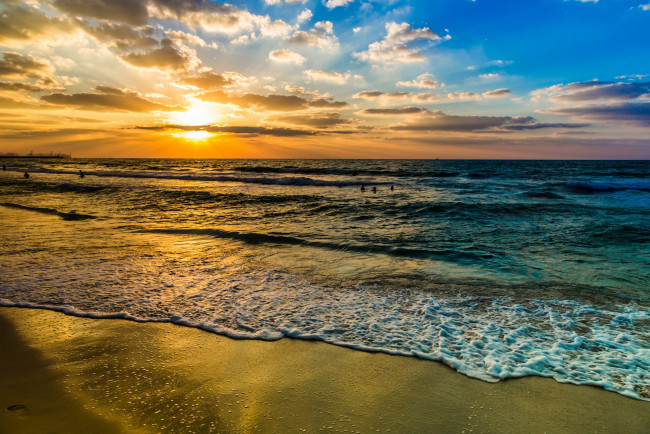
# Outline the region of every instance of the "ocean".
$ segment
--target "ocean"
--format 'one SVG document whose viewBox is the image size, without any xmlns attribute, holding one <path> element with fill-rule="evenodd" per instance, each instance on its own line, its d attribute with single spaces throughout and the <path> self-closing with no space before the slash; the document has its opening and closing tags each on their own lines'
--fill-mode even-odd
<svg viewBox="0 0 650 434">
<path fill-rule="evenodd" d="M 235 338 L 275 340 L 285 337 L 319 340 L 364 351 L 377 351 L 440 361 L 470 377 L 493 382 L 512 377 L 538 375 L 569 383 L 595 385 L 637 399 L 650 400 L 650 161 L 329 160 L 54 159 L 11 159 L 3 159 L 6 169 L 0 175 L 0 305 L 46 308 L 77 316 L 172 322 Z"/>
</svg>

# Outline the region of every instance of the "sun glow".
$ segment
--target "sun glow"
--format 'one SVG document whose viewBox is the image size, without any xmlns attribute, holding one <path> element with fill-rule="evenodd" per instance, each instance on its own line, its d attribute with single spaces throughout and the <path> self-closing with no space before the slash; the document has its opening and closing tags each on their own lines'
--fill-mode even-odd
<svg viewBox="0 0 650 434">
<path fill-rule="evenodd" d="M 183 137 L 188 139 L 195 140 L 203 140 L 208 138 L 212 136 L 212 134 L 206 131 L 198 130 L 194 131 L 190 131 L 183 133 L 182 134 Z"/>
<path fill-rule="evenodd" d="M 194 103 L 184 112 L 177 112 L 173 114 L 172 121 L 179 124 L 191 126 L 213 124 L 217 119 L 222 117 L 222 114 L 217 112 L 217 110 L 213 104 L 198 103 Z"/>
</svg>

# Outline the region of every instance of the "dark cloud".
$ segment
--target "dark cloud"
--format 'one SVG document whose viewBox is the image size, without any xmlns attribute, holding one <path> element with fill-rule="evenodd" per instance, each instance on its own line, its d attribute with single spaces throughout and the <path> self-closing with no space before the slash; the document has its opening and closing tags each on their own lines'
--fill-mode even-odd
<svg viewBox="0 0 650 434">
<path fill-rule="evenodd" d="M 542 129 L 547 128 L 559 128 L 570 129 L 583 128 L 589 126 L 589 124 L 581 123 L 543 123 L 533 122 L 535 123 L 521 124 L 506 124 L 502 126 L 503 129 L 515 131 L 528 130 Z"/>
<path fill-rule="evenodd" d="M 544 123 L 537 122 L 534 118 L 530 117 L 486 116 L 462 116 L 448 115 L 438 110 L 435 110 L 415 117 L 404 123 L 389 127 L 395 130 L 426 131 L 446 131 L 463 132 L 486 131 L 507 131 L 530 130 L 546 128 L 580 128 L 585 127 L 589 124 Z"/>
<path fill-rule="evenodd" d="M 614 100 L 623 101 L 636 99 L 644 95 L 650 94 L 650 82 L 629 83 L 593 82 L 585 83 L 573 83 L 563 87 L 561 91 L 568 92 L 558 95 L 552 97 L 553 100 L 568 102 L 578 102 L 594 100 Z"/>
<path fill-rule="evenodd" d="M 405 98 L 413 96 L 414 94 L 410 92 L 386 92 L 380 91 L 374 90 L 376 91 L 366 91 L 360 92 L 352 96 L 354 98 L 370 99 L 383 98 L 381 97 L 388 98 Z"/>
<path fill-rule="evenodd" d="M 482 95 L 485 97 L 491 98 L 495 98 L 507 96 L 511 94 L 510 90 L 506 88 L 499 88 L 501 89 L 497 89 L 490 91 L 484 92 Z"/>
<path fill-rule="evenodd" d="M 403 107 L 399 108 L 387 108 L 365 109 L 359 112 L 359 114 L 366 115 L 378 115 L 382 116 L 391 115 L 407 115 L 428 112 L 428 110 L 426 109 L 414 107 Z"/>
<path fill-rule="evenodd" d="M 147 5 L 148 1 L 144 0 L 54 0 L 53 4 L 56 8 L 73 16 L 88 17 L 105 20 L 111 20 L 125 23 L 133 25 L 142 25 L 147 23 L 148 17 Z"/>
<path fill-rule="evenodd" d="M 78 93 L 70 95 L 58 93 L 42 96 L 41 100 L 51 104 L 58 105 L 87 110 L 107 112 L 112 111 L 141 112 L 166 111 L 181 111 L 186 110 L 180 106 L 169 106 L 162 104 L 149 101 L 141 97 L 135 92 L 104 86 L 98 86 L 95 90 L 101 93 Z"/>
<path fill-rule="evenodd" d="M 650 126 L 650 103 L 645 102 L 641 103 L 634 103 L 626 102 L 624 103 L 605 105 L 593 105 L 584 107 L 568 108 L 557 108 L 548 110 L 549 113 L 564 115 L 592 120 L 623 123 L 646 127 Z"/>
<path fill-rule="evenodd" d="M 160 43 L 160 48 L 154 49 L 139 53 L 130 53 L 118 56 L 124 61 L 136 67 L 158 69 L 177 71 L 181 71 L 189 69 L 194 61 L 192 57 L 183 52 L 177 47 L 173 43 L 170 39 L 165 38 Z"/>
<path fill-rule="evenodd" d="M 50 64 L 34 58 L 29 55 L 25 56 L 19 53 L 11 52 L 4 52 L 2 60 L 0 60 L 0 77 L 13 78 L 35 78 L 43 82 L 43 84 L 51 84 L 55 82 L 50 76 L 53 70 Z"/>
<path fill-rule="evenodd" d="M 239 96 L 220 91 L 213 91 L 204 93 L 198 97 L 204 101 L 225 104 L 233 104 L 242 108 L 275 111 L 292 111 L 303 110 L 311 107 L 320 108 L 327 107 L 334 108 L 343 107 L 348 104 L 338 101 L 319 98 L 320 99 L 311 100 L 295 95 L 279 95 L 275 94 L 267 95 L 262 95 L 250 93 Z"/>
<path fill-rule="evenodd" d="M 338 101 L 331 99 L 318 98 L 309 101 L 308 104 L 310 107 L 317 108 L 343 108 L 348 106 L 347 102 Z"/>
<path fill-rule="evenodd" d="M 6 82 L 1 80 L 0 85 L 0 91 L 19 91 L 36 92 L 46 90 L 46 89 L 40 86 L 35 85 L 26 83 L 10 81 Z"/>
<path fill-rule="evenodd" d="M 12 41 L 28 41 L 42 35 L 55 34 L 62 32 L 69 32 L 74 30 L 74 26 L 68 19 L 57 17 L 50 17 L 36 9 L 22 6 L 13 5 L 6 8 L 0 12 L 0 43 L 4 43 Z"/>
<path fill-rule="evenodd" d="M 266 119 L 269 121 L 286 123 L 307 126 L 320 129 L 324 129 L 339 125 L 352 123 L 349 119 L 341 118 L 341 114 L 336 112 L 331 112 L 327 113 L 315 113 L 296 115 L 276 116 Z"/>
<path fill-rule="evenodd" d="M 186 77 L 179 79 L 180 84 L 193 86 L 198 88 L 207 90 L 220 88 L 234 84 L 234 81 L 230 78 L 220 74 L 217 74 L 211 71 L 204 71 L 197 75 Z"/>
<path fill-rule="evenodd" d="M 148 50 L 160 44 L 154 37 L 155 29 L 151 26 L 147 26 L 139 28 L 124 24 L 118 23 L 104 22 L 94 25 L 85 22 L 80 25 L 84 31 L 101 42 L 105 43 L 109 43 L 119 51 Z"/>
<path fill-rule="evenodd" d="M 150 127 L 144 126 L 134 127 L 137 129 L 160 131 L 172 130 L 191 131 L 204 131 L 216 133 L 227 133 L 253 136 L 262 135 L 286 137 L 297 136 L 307 136 L 314 135 L 314 132 L 302 130 L 285 128 L 271 128 L 252 126 L 213 126 L 209 125 L 201 126 L 170 125 L 164 126 L 156 126 Z"/>
<path fill-rule="evenodd" d="M 447 115 L 437 110 L 428 113 L 424 116 L 420 116 L 405 123 L 393 126 L 390 128 L 397 130 L 426 131 L 461 131 L 466 132 L 470 131 L 483 130 L 500 126 L 509 121 L 511 117 L 479 116 L 461 116 Z"/>
</svg>

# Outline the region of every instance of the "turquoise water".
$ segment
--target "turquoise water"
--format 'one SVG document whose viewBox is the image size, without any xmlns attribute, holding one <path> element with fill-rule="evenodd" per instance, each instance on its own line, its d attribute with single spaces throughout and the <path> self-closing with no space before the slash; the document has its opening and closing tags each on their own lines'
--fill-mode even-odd
<svg viewBox="0 0 650 434">
<path fill-rule="evenodd" d="M 540 375 L 578 384 L 595 384 L 635 398 L 650 400 L 650 162 L 610 161 L 227 160 L 131 160 L 113 159 L 35 160 L 6 159 L 7 170 L 0 173 L 0 211 L 2 244 L 0 298 L 4 305 L 40 306 L 88 316 L 176 322 L 239 338 L 278 339 L 287 336 L 322 340 L 351 347 L 439 360 L 472 377 L 493 381 L 513 376 Z"/>
</svg>

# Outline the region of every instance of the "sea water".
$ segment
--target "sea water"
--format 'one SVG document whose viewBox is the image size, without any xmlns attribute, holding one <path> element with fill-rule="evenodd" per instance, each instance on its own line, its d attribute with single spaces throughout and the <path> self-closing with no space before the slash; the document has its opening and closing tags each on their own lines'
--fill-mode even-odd
<svg viewBox="0 0 650 434">
<path fill-rule="evenodd" d="M 597 385 L 633 398 L 650 400 L 650 161 L 296 160 L 53 159 L 5 159 L 6 171 L 0 172 L 0 305 L 50 308 L 79 316 L 127 318 L 142 321 L 165 321 L 196 327 L 231 337 L 272 340 L 288 337 L 318 340 L 359 349 L 438 360 L 471 377 L 489 381 L 528 375 L 550 376 L 561 382 Z"/>
</svg>

